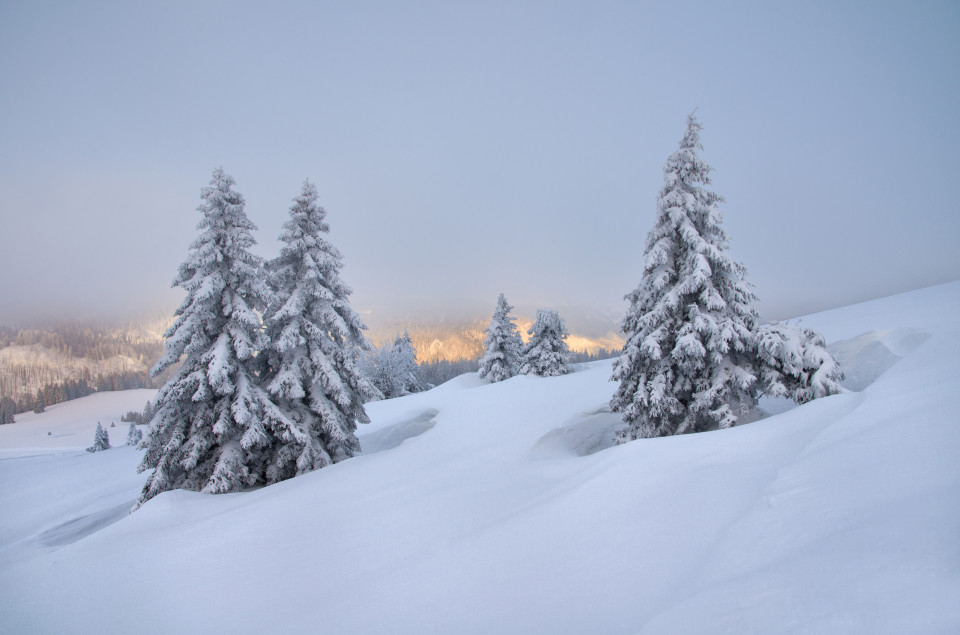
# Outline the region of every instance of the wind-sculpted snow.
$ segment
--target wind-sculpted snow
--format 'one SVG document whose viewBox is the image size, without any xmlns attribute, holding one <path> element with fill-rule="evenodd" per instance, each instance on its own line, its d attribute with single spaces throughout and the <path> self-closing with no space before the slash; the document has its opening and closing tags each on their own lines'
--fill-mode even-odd
<svg viewBox="0 0 960 635">
<path fill-rule="evenodd" d="M 930 334 L 916 329 L 904 328 L 898 328 L 885 331 L 872 331 L 855 337 L 830 344 L 828 348 L 830 352 L 843 368 L 845 377 L 841 384 L 849 390 L 861 391 L 871 384 L 898 361 L 914 350 L 929 338 Z"/>
<path fill-rule="evenodd" d="M 960 322 L 960 282 L 806 317 L 802 323 L 856 354 L 846 357 L 851 368 L 885 368 L 858 389 L 787 409 L 761 400 L 768 417 L 732 429 L 637 441 L 609 448 L 606 439 L 620 423 L 603 409 L 616 385 L 610 382 L 611 361 L 577 366 L 571 374 L 551 378 L 520 376 L 490 385 L 468 374 L 425 393 L 367 404 L 371 422 L 357 430 L 364 454 L 308 474 L 252 491 L 217 496 L 179 490 L 160 494 L 131 515 L 109 524 L 120 505 L 137 497 L 145 476 L 134 472 L 139 453 L 126 445 L 93 454 L 83 452 L 97 420 L 85 420 L 72 450 L 0 461 L 0 631 L 39 633 L 104 632 L 465 633 L 960 633 L 960 461 Z M 81 399 L 0 430 L 0 456 L 14 456 L 40 439 L 28 430 L 59 418 L 66 433 L 65 408 L 88 408 Z M 891 366 L 867 354 L 876 341 L 898 358 Z M 125 427 L 117 427 L 112 442 L 122 443 Z"/>
<path fill-rule="evenodd" d="M 420 414 L 408 420 L 397 423 L 363 436 L 361 442 L 363 454 L 370 454 L 395 448 L 406 440 L 420 435 L 431 429 L 436 423 L 434 418 L 439 412 L 434 409 L 427 409 Z"/>
<path fill-rule="evenodd" d="M 100 510 L 71 519 L 44 531 L 37 538 L 40 543 L 46 546 L 61 546 L 70 544 L 103 528 L 127 516 L 132 506 L 136 503 L 136 499 L 131 499 L 111 508 Z"/>
<path fill-rule="evenodd" d="M 621 417 L 615 413 L 611 413 L 608 405 L 592 411 L 581 413 L 562 426 L 551 430 L 538 440 L 531 450 L 530 456 L 534 458 L 556 458 L 567 454 L 581 456 L 586 456 L 614 446 L 616 442 L 616 431 L 624 426 Z"/>
</svg>

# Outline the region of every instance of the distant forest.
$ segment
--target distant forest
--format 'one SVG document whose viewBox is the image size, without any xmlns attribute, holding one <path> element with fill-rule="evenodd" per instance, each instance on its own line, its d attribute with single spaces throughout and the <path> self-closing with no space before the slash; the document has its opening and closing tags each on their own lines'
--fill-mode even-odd
<svg viewBox="0 0 960 635">
<path fill-rule="evenodd" d="M 149 370 L 163 352 L 163 333 L 170 318 L 139 319 L 122 325 L 63 322 L 51 326 L 24 328 L 0 324 L 0 423 L 8 423 L 15 414 L 33 411 L 96 392 L 142 388 L 158 388 L 166 379 L 168 372 L 156 379 L 150 379 Z M 479 320 L 472 323 L 453 325 L 408 325 L 418 352 L 417 356 L 420 378 L 425 386 L 436 386 L 462 374 L 476 371 L 482 349 L 485 325 Z M 574 363 L 615 357 L 621 351 L 601 348 L 591 353 L 572 351 L 569 362 Z M 385 337 L 389 329 L 380 328 L 372 334 Z"/>
<path fill-rule="evenodd" d="M 8 325 L 0 326 L 0 422 L 8 422 L 12 414 L 40 410 L 54 404 L 88 395 L 92 392 L 154 387 L 163 379 L 151 381 L 148 370 L 163 351 L 162 336 L 165 319 L 139 319 L 121 326 L 64 322 L 45 327 L 21 328 Z"/>
<path fill-rule="evenodd" d="M 465 373 L 476 372 L 479 367 L 480 355 L 473 359 L 462 359 L 454 361 L 439 360 L 418 363 L 420 378 L 425 387 L 437 386 Z M 584 351 L 571 351 L 568 357 L 568 363 L 580 363 L 612 358 L 620 355 L 620 350 L 613 350 L 601 348 L 592 353 Z"/>
</svg>

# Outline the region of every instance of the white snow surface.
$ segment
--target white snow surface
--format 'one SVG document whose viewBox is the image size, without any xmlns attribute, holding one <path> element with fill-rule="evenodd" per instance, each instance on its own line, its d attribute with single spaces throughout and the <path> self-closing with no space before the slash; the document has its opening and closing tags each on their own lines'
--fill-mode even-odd
<svg viewBox="0 0 960 635">
<path fill-rule="evenodd" d="M 359 429 L 364 455 L 270 487 L 231 495 L 165 492 L 127 516 L 147 475 L 135 473 L 140 452 L 123 445 L 127 431 L 118 414 L 141 409 L 150 392 L 107 393 L 56 406 L 0 430 L 0 631 L 20 633 L 864 633 L 957 633 L 960 624 L 960 281 L 805 317 L 801 325 L 822 332 L 853 380 L 850 391 L 791 409 L 772 403 L 767 418 L 727 430 L 609 445 L 619 418 L 604 411 L 613 390 L 610 361 L 578 366 L 573 374 L 551 378 L 520 376 L 492 385 L 468 374 L 428 392 L 369 404 L 372 423 Z M 117 421 L 108 452 L 85 453 L 98 422 Z"/>
</svg>

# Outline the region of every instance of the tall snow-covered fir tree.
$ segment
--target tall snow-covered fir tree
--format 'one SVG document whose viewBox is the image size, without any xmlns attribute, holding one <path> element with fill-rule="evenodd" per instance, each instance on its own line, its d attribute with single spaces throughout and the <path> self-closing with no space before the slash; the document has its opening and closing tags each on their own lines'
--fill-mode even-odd
<svg viewBox="0 0 960 635">
<path fill-rule="evenodd" d="M 186 297 L 176 311 L 174 324 L 166 331 L 165 353 L 151 371 L 154 376 L 182 359 L 182 363 L 155 397 L 156 409 L 140 470 L 155 468 L 143 488 L 138 506 L 164 491 L 179 488 L 215 493 L 235 491 L 267 481 L 267 468 L 279 442 L 308 443 L 306 435 L 273 404 L 268 393 L 258 385 L 256 353 L 266 344 L 259 314 L 268 304 L 270 293 L 261 270 L 262 261 L 249 250 L 256 243 L 251 232 L 256 229 L 244 212 L 244 198 L 232 189 L 235 181 L 219 168 L 214 171 L 209 186 L 202 189 L 198 238 L 194 242 L 173 283 L 186 291 Z"/>
<path fill-rule="evenodd" d="M 538 309 L 535 323 L 528 331 L 530 338 L 522 350 L 522 358 L 520 370 L 521 374 L 534 375 L 547 377 L 564 375 L 572 371 L 566 360 L 570 352 L 565 340 L 569 334 L 564 321 L 555 310 L 545 309 Z"/>
<path fill-rule="evenodd" d="M 319 205 L 316 187 L 306 180 L 299 196 L 295 198 L 280 238 L 283 244 L 280 255 L 268 264 L 269 278 L 275 294 L 264 318 L 269 344 L 261 358 L 266 364 L 262 382 L 301 432 L 302 439 L 281 440 L 272 450 L 267 475 L 267 482 L 278 481 L 349 458 L 360 452 L 360 445 L 355 435 L 357 422 L 369 423 L 363 404 L 378 392 L 359 369 L 359 353 L 370 348 L 363 334 L 366 326 L 348 303 L 351 290 L 341 279 L 342 255 L 324 236 L 329 232 L 325 209 Z"/>
<path fill-rule="evenodd" d="M 517 374 L 520 366 L 520 355 L 522 347 L 522 342 L 519 330 L 514 318 L 509 314 L 513 307 L 508 304 L 503 294 L 500 293 L 495 311 L 486 332 L 486 336 L 484 345 L 485 349 L 479 363 L 479 377 L 494 382 L 502 381 Z"/>
<path fill-rule="evenodd" d="M 628 427 L 620 432 L 618 442 L 697 431 L 716 426 L 724 428 L 734 425 L 739 415 L 754 405 L 758 390 L 755 362 L 755 332 L 757 320 L 752 289 L 745 279 L 745 268 L 724 253 L 729 240 L 721 227 L 720 196 L 707 189 L 711 168 L 699 157 L 701 125 L 691 113 L 679 150 L 669 157 L 664 168 L 665 183 L 657 198 L 657 222 L 646 238 L 644 272 L 639 286 L 626 296 L 630 305 L 621 327 L 627 338 L 621 356 L 615 364 L 612 378 L 620 383 L 611 401 L 612 410 L 621 412 Z"/>
</svg>

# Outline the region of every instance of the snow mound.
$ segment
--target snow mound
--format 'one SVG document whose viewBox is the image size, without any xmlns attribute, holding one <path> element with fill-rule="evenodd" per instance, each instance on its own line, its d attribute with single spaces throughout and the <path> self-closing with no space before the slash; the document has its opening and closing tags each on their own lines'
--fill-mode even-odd
<svg viewBox="0 0 960 635">
<path fill-rule="evenodd" d="M 406 440 L 420 435 L 433 428 L 436 423 L 435 418 L 439 411 L 431 408 L 410 419 L 380 429 L 365 435 L 360 436 L 362 450 L 364 454 L 371 454 L 395 448 Z"/>
<path fill-rule="evenodd" d="M 136 502 L 135 498 L 113 507 L 93 512 L 64 522 L 41 533 L 36 540 L 45 546 L 61 546 L 71 544 L 97 531 L 126 517 Z"/>
<path fill-rule="evenodd" d="M 616 431 L 624 425 L 620 415 L 610 411 L 609 407 L 603 407 L 592 411 L 582 413 L 563 426 L 553 429 L 541 437 L 530 450 L 530 457 L 537 459 L 555 458 L 572 455 L 587 456 L 614 446 Z"/>
<path fill-rule="evenodd" d="M 845 376 L 841 386 L 853 391 L 862 391 L 874 382 L 900 360 L 913 351 L 930 338 L 930 333 L 921 330 L 909 328 L 897 328 L 883 331 L 871 331 L 852 338 L 832 343 L 828 346 L 828 350 L 840 364 Z"/>
</svg>

